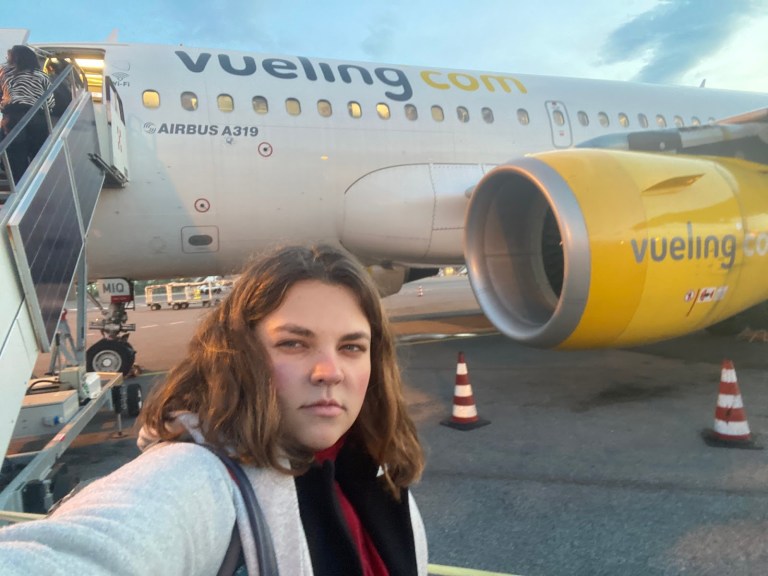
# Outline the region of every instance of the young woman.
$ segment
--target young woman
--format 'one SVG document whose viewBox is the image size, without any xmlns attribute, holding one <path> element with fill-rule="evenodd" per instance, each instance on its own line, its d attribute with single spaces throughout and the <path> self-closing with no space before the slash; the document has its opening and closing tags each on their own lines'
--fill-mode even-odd
<svg viewBox="0 0 768 576">
<path fill-rule="evenodd" d="M 275 252 L 250 265 L 240 277 L 228 298 L 204 319 L 191 342 L 187 358 L 170 372 L 167 382 L 145 403 L 140 443 L 146 453 L 109 476 L 94 483 L 60 506 L 49 518 L 0 530 L 0 574 L 217 574 L 235 528 L 239 528 L 248 574 L 257 574 L 257 562 L 243 504 L 224 465 L 198 442 L 220 447 L 241 462 L 263 510 L 275 548 L 278 566 L 282 575 L 427 575 L 427 548 L 423 523 L 408 488 L 423 470 L 423 456 L 413 424 L 406 411 L 393 340 L 376 291 L 365 271 L 346 254 L 332 247 L 288 247 Z"/>
<path fill-rule="evenodd" d="M 41 69 L 36 55 L 32 49 L 24 45 L 16 45 L 7 51 L 7 64 L 0 69 L 0 110 L 3 115 L 1 124 L 3 137 L 10 133 L 23 117 L 37 102 L 50 86 L 49 78 Z M 27 167 L 42 146 L 48 136 L 48 128 L 42 107 L 7 149 L 11 170 L 16 183 L 20 180 Z M 49 110 L 53 110 L 55 100 L 52 94 L 48 98 L 46 104 Z"/>
</svg>

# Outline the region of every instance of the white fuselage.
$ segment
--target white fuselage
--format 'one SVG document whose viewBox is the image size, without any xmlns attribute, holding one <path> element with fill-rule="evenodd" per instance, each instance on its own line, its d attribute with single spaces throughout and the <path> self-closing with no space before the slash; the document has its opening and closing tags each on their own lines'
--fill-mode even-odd
<svg viewBox="0 0 768 576">
<path fill-rule="evenodd" d="M 643 129 L 637 115 L 644 114 L 650 129 L 658 128 L 657 117 L 662 117 L 668 126 L 710 121 L 765 106 L 765 96 L 760 94 L 575 79 L 446 70 L 173 47 L 118 44 L 87 47 L 104 50 L 104 73 L 115 82 L 124 106 L 130 182 L 124 189 L 103 189 L 87 243 L 91 277 L 120 275 L 136 279 L 231 273 L 255 251 L 272 244 L 295 240 L 340 241 L 345 215 L 345 192 L 363 177 L 385 168 L 417 164 L 494 165 L 531 152 L 572 146 L 600 135 Z M 462 260 L 462 244 L 458 242 L 447 261 Z M 210 238 L 210 243 L 195 247 L 189 243 L 190 236 Z M 405 106 L 414 106 L 419 118 L 408 119 Z M 147 107 L 143 101 L 159 96 L 159 107 Z M 184 109 L 183 102 L 197 101 L 196 110 Z M 392 194 L 408 196 L 408 190 L 391 190 Z M 438 105 L 445 119 L 434 118 Z M 360 117 L 350 115 L 359 105 Z"/>
</svg>

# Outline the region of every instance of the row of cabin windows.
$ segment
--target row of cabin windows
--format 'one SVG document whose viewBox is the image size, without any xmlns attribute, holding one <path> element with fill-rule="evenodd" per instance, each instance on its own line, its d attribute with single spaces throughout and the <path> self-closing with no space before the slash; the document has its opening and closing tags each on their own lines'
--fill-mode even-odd
<svg viewBox="0 0 768 576">
<path fill-rule="evenodd" d="M 194 112 L 198 107 L 198 96 L 192 92 L 186 91 L 181 93 L 181 104 L 183 109 Z M 219 94 L 217 98 L 217 106 L 220 111 L 228 113 L 234 111 L 235 105 L 233 97 L 227 94 Z M 143 103 L 146 108 L 158 108 L 160 104 L 160 94 L 152 89 L 143 92 Z M 254 96 L 251 103 L 255 113 L 265 116 L 269 111 L 269 104 L 267 98 L 260 96 Z M 287 98 L 284 105 L 287 113 L 292 116 L 299 116 L 302 112 L 301 102 L 295 98 Z M 316 104 L 318 114 L 323 117 L 330 117 L 333 113 L 332 105 L 329 100 L 321 99 Z M 363 114 L 362 106 L 357 101 L 349 101 L 347 105 L 347 111 L 351 118 L 360 118 Z M 392 113 L 389 104 L 379 102 L 376 106 L 377 115 L 382 119 L 389 119 Z M 404 104 L 404 116 L 411 121 L 416 121 L 419 116 L 416 106 L 412 104 Z M 441 106 L 433 105 L 430 109 L 432 119 L 437 122 L 445 121 L 445 112 Z M 462 123 L 469 123 L 470 113 L 467 107 L 459 106 L 455 109 L 457 118 Z M 480 115 L 484 122 L 489 124 L 494 122 L 494 114 L 492 108 L 482 107 Z M 517 110 L 517 121 L 522 125 L 529 125 L 530 117 L 526 109 L 521 108 Z M 553 110 L 552 115 L 553 122 L 560 127 L 566 124 L 566 118 L 561 110 Z M 609 127 L 611 122 L 607 113 L 600 111 L 597 115 L 597 122 L 603 127 Z M 586 111 L 578 111 L 577 116 L 580 125 L 587 127 L 591 122 Z M 624 113 L 618 113 L 618 124 L 627 129 L 631 124 L 630 117 Z M 641 128 L 648 128 L 651 122 L 645 114 L 638 113 L 637 122 Z M 663 128 L 668 126 L 666 118 L 663 114 L 656 114 L 655 119 L 656 127 Z M 681 116 L 675 115 L 672 121 L 677 128 L 686 125 Z M 691 120 L 691 125 L 701 125 L 701 120 L 694 116 Z M 714 118 L 709 118 L 709 123 L 714 122 Z"/>
<path fill-rule="evenodd" d="M 193 92 L 182 92 L 181 97 L 181 105 L 185 110 L 192 111 L 198 109 L 198 98 Z M 234 99 L 229 94 L 219 94 L 217 98 L 217 106 L 220 111 L 228 113 L 234 111 Z M 158 108 L 160 104 L 160 95 L 155 91 L 148 90 L 143 93 L 143 102 L 146 108 Z M 262 96 L 255 96 L 252 100 L 253 110 L 258 114 L 263 115 L 269 112 L 268 100 Z M 286 98 L 285 103 L 285 111 L 292 116 L 299 116 L 302 112 L 300 100 L 293 98 Z M 333 113 L 333 108 L 330 101 L 322 99 L 317 101 L 317 113 L 323 117 L 330 117 Z M 349 101 L 347 105 L 347 111 L 352 118 L 360 118 L 363 114 L 363 107 L 357 101 Z M 392 114 L 389 104 L 379 102 L 376 106 L 377 115 L 383 119 L 389 119 Z M 419 116 L 417 106 L 407 103 L 404 107 L 404 114 L 407 119 L 413 121 L 417 120 Z M 431 115 L 434 121 L 444 122 L 445 114 L 442 107 L 436 105 L 431 107 Z M 463 106 L 459 106 L 456 110 L 458 120 L 463 123 L 469 122 L 470 118 L 469 110 Z M 486 123 L 494 123 L 493 111 L 485 106 L 481 111 L 481 116 Z"/>
</svg>

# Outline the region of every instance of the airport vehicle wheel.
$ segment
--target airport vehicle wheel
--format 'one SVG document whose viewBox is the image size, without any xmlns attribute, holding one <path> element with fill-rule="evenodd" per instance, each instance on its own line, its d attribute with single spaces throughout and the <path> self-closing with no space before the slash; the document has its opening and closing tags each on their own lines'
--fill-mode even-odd
<svg viewBox="0 0 768 576">
<path fill-rule="evenodd" d="M 121 372 L 125 375 L 128 374 L 133 365 L 135 358 L 135 351 L 129 343 L 121 340 L 112 340 L 104 338 L 89 347 L 86 353 L 86 369 L 90 372 Z"/>
<path fill-rule="evenodd" d="M 151 310 L 156 311 L 161 309 L 161 305 L 156 303 L 151 305 Z"/>
<path fill-rule="evenodd" d="M 138 416 L 143 405 L 143 395 L 141 386 L 137 383 L 132 383 L 127 385 L 126 396 L 126 412 L 129 417 L 134 417 Z"/>
<path fill-rule="evenodd" d="M 111 398 L 112 402 L 113 410 L 116 414 L 126 414 L 127 411 L 125 389 L 125 386 L 121 384 L 122 385 L 113 386 L 111 389 Z"/>
<path fill-rule="evenodd" d="M 175 303 L 172 305 L 172 309 L 174 310 L 178 310 L 180 309 L 180 305 L 179 303 Z"/>
</svg>

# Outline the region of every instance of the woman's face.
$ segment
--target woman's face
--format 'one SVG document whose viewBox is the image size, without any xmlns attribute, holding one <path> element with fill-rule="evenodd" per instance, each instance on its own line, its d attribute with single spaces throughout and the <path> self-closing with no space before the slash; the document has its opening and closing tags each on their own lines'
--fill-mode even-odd
<svg viewBox="0 0 768 576">
<path fill-rule="evenodd" d="M 349 288 L 311 280 L 296 283 L 289 289 L 281 306 L 265 317 L 258 325 L 257 332 L 272 362 L 272 382 L 275 387 L 285 431 L 291 439 L 310 449 L 317 451 L 330 447 L 351 427 L 360 412 L 366 393 L 371 371 L 370 355 L 371 331 L 369 322 Z"/>
</svg>

